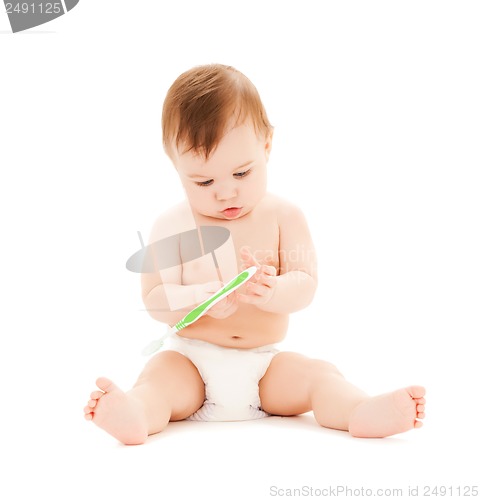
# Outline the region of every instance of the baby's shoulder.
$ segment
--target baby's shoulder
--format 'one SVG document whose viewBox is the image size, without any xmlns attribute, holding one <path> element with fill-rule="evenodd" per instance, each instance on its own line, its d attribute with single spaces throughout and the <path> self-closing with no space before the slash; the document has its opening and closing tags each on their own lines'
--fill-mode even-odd
<svg viewBox="0 0 480 500">
<path fill-rule="evenodd" d="M 269 193 L 264 198 L 265 209 L 273 212 L 271 213 L 275 213 L 276 217 L 280 223 L 285 223 L 289 221 L 291 222 L 299 218 L 303 218 L 303 213 L 299 207 L 291 201 L 276 195 Z"/>
<path fill-rule="evenodd" d="M 169 236 L 187 231 L 195 228 L 195 221 L 190 207 L 186 201 L 184 201 L 163 212 L 157 217 L 153 224 L 150 240 L 155 241 Z"/>
</svg>

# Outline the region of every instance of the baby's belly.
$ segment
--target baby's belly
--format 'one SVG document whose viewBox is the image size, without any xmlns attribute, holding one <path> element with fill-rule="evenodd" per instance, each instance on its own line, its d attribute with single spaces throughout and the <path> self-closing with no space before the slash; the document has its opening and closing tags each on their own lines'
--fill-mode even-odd
<svg viewBox="0 0 480 500">
<path fill-rule="evenodd" d="M 277 343 L 284 339 L 288 328 L 288 315 L 283 315 L 268 313 L 250 305 L 242 304 L 234 314 L 226 319 L 220 320 L 205 316 L 201 318 L 196 322 L 178 333 L 179 336 L 201 340 L 225 347 L 244 348 L 252 348 Z"/>
</svg>

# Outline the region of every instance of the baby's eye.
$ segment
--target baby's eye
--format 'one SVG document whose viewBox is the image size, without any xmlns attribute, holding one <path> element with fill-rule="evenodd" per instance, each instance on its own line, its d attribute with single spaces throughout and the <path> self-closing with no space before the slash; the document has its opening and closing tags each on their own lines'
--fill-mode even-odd
<svg viewBox="0 0 480 500">
<path fill-rule="evenodd" d="M 213 179 L 211 179 L 209 180 L 200 182 L 196 182 L 197 185 L 200 186 L 208 186 L 212 184 L 213 183 Z"/>
<path fill-rule="evenodd" d="M 242 178 L 246 176 L 250 173 L 251 169 L 249 169 L 249 170 L 237 173 L 234 174 L 234 177 L 238 178 Z"/>
</svg>

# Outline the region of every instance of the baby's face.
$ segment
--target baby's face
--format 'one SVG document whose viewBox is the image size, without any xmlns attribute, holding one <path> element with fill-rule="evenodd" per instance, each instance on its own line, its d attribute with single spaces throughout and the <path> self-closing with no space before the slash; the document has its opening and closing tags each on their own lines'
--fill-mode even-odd
<svg viewBox="0 0 480 500">
<path fill-rule="evenodd" d="M 214 152 L 207 161 L 203 158 L 190 152 L 184 153 L 174 150 L 173 159 L 192 209 L 196 212 L 204 216 L 227 220 L 237 219 L 246 215 L 256 206 L 266 193 L 267 175 L 266 168 L 271 147 L 271 137 L 262 140 L 256 134 L 252 124 L 248 122 L 233 129 L 225 135 Z"/>
</svg>

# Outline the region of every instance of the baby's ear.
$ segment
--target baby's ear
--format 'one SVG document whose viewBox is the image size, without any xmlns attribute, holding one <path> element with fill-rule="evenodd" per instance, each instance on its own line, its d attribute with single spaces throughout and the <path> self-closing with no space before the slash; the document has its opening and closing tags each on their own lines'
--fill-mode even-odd
<svg viewBox="0 0 480 500">
<path fill-rule="evenodd" d="M 271 151 L 272 147 L 273 135 L 273 127 L 272 129 L 267 135 L 265 139 L 265 150 L 267 159 L 268 161 Z"/>
</svg>

